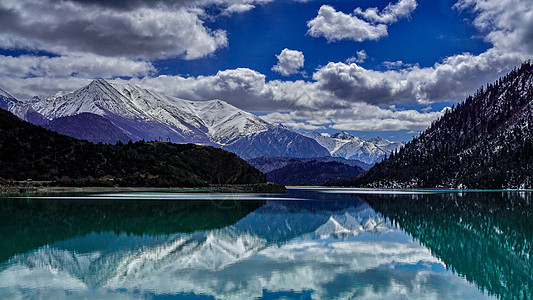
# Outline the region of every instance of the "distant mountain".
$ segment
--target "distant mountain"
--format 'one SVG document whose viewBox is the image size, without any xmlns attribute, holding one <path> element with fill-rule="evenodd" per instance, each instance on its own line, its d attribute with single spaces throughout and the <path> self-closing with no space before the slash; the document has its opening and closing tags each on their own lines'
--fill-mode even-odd
<svg viewBox="0 0 533 300">
<path fill-rule="evenodd" d="M 378 136 L 368 140 L 366 141 L 375 145 L 384 150 L 389 154 L 394 151 L 398 150 L 401 147 L 405 145 L 405 143 L 403 142 L 392 142 Z"/>
<path fill-rule="evenodd" d="M 356 166 L 351 166 L 338 162 L 331 161 L 329 162 L 323 162 L 315 160 L 303 161 L 296 159 L 290 159 L 285 166 L 266 173 L 267 181 L 279 183 L 284 185 L 309 186 L 320 186 L 330 182 L 332 182 L 351 177 L 361 174 L 364 170 Z"/>
<path fill-rule="evenodd" d="M 238 154 L 241 158 L 248 159 L 257 157 L 272 156 L 298 158 L 311 158 L 328 156 L 329 152 L 312 139 L 290 130 L 283 126 L 276 126 L 267 130 L 244 136 L 230 143 L 223 146 L 222 148 Z"/>
<path fill-rule="evenodd" d="M 110 185 L 133 186 L 204 186 L 210 184 L 262 183 L 266 181 L 264 175 L 234 154 L 221 149 L 190 144 L 175 144 L 159 142 L 139 142 L 113 145 L 92 143 L 68 137 L 21 120 L 10 112 L 0 108 L 0 180 L 23 180 L 27 179 L 53 181 L 62 185 Z"/>
<path fill-rule="evenodd" d="M 458 188 L 533 188 L 533 65 L 528 61 L 494 83 L 481 88 L 472 96 L 448 111 L 428 129 L 409 143 L 396 154 L 376 165 L 361 177 L 345 181 L 337 184 L 372 187 L 435 187 Z"/>
<path fill-rule="evenodd" d="M 25 120 L 35 123 L 37 116 L 29 116 L 34 112 L 41 115 L 43 119 L 49 121 L 84 114 L 84 117 L 63 119 L 60 124 L 65 133 L 75 137 L 83 138 L 88 134 L 91 141 L 114 142 L 123 140 L 124 135 L 133 140 L 147 140 L 170 141 L 176 143 L 193 143 L 201 145 L 209 145 L 226 149 L 246 158 L 265 156 L 310 157 L 324 156 L 330 154 L 316 142 L 282 126 L 269 123 L 254 115 L 220 100 L 202 101 L 191 101 L 162 95 L 128 84 L 113 84 L 103 80 L 95 80 L 85 87 L 70 93 L 60 92 L 44 99 L 34 98 L 26 102 L 18 101 L 6 93 L 0 100 L 0 105 Z M 88 114 L 97 115 L 107 120 L 113 125 L 100 123 L 105 133 L 87 133 L 97 128 L 87 122 Z M 116 133 L 117 128 L 123 135 Z M 38 120 L 39 126 L 44 123 Z"/>
<path fill-rule="evenodd" d="M 380 161 L 393 151 L 404 145 L 404 142 L 391 142 L 382 138 L 377 137 L 367 141 L 343 131 L 332 135 L 315 132 L 304 132 L 302 134 L 315 140 L 321 145 L 329 151 L 331 156 L 336 157 L 341 157 L 346 159 L 357 160 L 370 164 Z"/>
<path fill-rule="evenodd" d="M 337 157 L 325 156 L 327 157 L 309 158 L 300 158 L 278 157 L 259 157 L 246 160 L 253 166 L 265 174 L 269 172 L 286 166 L 289 162 L 294 161 L 299 161 L 304 163 L 313 161 L 324 162 L 336 162 L 344 164 L 352 167 L 356 166 L 360 168 L 365 171 L 369 169 L 372 165 L 364 163 L 360 161 L 356 160 L 348 160 L 343 158 Z"/>
</svg>

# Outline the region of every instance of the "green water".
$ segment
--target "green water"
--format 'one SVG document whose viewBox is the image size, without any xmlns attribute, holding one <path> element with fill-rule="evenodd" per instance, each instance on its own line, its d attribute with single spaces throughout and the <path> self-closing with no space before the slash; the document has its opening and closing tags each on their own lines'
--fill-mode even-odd
<svg viewBox="0 0 533 300">
<path fill-rule="evenodd" d="M 66 298 L 203 299 L 287 299 L 531 299 L 533 295 L 533 263 L 531 258 L 533 241 L 532 192 L 381 191 L 334 189 L 289 189 L 286 194 L 132 193 L 0 199 L 0 236 L 3 244 L 0 250 L 0 299 L 33 298 L 56 299 Z"/>
</svg>

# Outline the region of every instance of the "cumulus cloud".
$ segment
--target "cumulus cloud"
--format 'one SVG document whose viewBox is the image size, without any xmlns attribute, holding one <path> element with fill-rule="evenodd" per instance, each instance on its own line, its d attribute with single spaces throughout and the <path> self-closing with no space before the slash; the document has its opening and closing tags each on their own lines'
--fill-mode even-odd
<svg viewBox="0 0 533 300">
<path fill-rule="evenodd" d="M 307 22 L 308 30 L 308 34 L 314 37 L 325 37 L 330 42 L 341 41 L 339 40 L 348 39 L 360 42 L 366 40 L 377 40 L 388 35 L 387 26 L 383 24 L 371 24 L 361 19 L 354 15 L 344 13 L 336 10 L 331 6 L 327 5 L 322 5 L 318 12 L 318 16 Z"/>
<path fill-rule="evenodd" d="M 242 13 L 250 10 L 254 8 L 255 8 L 255 6 L 251 4 L 232 4 L 226 8 L 223 13 L 225 15 L 229 15 L 237 13 Z"/>
<path fill-rule="evenodd" d="M 57 53 L 82 52 L 105 56 L 124 56 L 138 58 L 158 58 L 176 56 L 181 56 L 186 59 L 193 59 L 205 56 L 220 48 L 228 46 L 226 32 L 205 27 L 201 20 L 202 10 L 181 7 L 172 10 L 165 6 L 149 7 L 139 7 L 129 11 L 105 9 L 95 6 L 83 6 L 72 2 L 7 0 L 0 3 L 0 41 L 4 48 L 44 49 Z"/>
<path fill-rule="evenodd" d="M 356 53 L 356 56 L 351 57 L 346 60 L 347 63 L 361 63 L 365 62 L 368 57 L 368 56 L 365 50 L 361 50 Z"/>
<path fill-rule="evenodd" d="M 366 69 L 354 63 L 349 64 L 343 63 L 329 63 L 316 71 L 313 75 L 313 79 L 319 84 L 321 88 L 332 92 L 339 98 L 355 102 L 365 102 L 378 105 L 394 103 L 424 104 L 429 102 L 444 101 L 460 101 L 468 94 L 484 83 L 492 81 L 499 75 L 509 71 L 511 67 L 521 63 L 526 58 L 519 53 L 507 52 L 501 52 L 491 48 L 486 52 L 477 56 L 467 53 L 447 58 L 431 67 L 422 68 L 415 66 L 397 70 L 378 71 Z"/>
<path fill-rule="evenodd" d="M 478 55 L 464 53 L 448 57 L 430 67 L 422 68 L 416 65 L 405 64 L 401 61 L 381 63 L 389 70 L 381 71 L 366 69 L 356 64 L 356 60 L 349 60 L 345 63 L 330 63 L 320 68 L 313 74 L 313 78 L 322 89 L 333 92 L 338 98 L 353 102 L 363 102 L 379 105 L 395 103 L 415 103 L 423 104 L 439 101 L 459 101 L 483 84 L 493 81 L 533 55 L 533 2 L 525 0 L 460 0 L 454 7 L 460 10 L 472 10 L 475 15 L 474 24 L 485 36 L 486 41 L 492 43 L 493 47 Z M 400 1 L 397 6 L 386 6 L 393 8 L 383 10 L 381 17 L 385 16 L 386 11 L 408 11 L 409 9 L 400 9 L 400 4 L 408 1 Z M 370 16 L 370 11 L 359 11 Z"/>
<path fill-rule="evenodd" d="M 401 18 L 409 17 L 411 13 L 415 10 L 417 6 L 417 2 L 414 0 L 401 0 L 395 4 L 389 3 L 381 12 L 376 8 L 369 8 L 365 10 L 358 8 L 355 9 L 354 13 L 361 16 L 367 20 L 374 23 L 378 23 L 389 24 L 397 22 Z"/>
<path fill-rule="evenodd" d="M 304 54 L 300 51 L 294 50 L 290 50 L 286 48 L 281 51 L 280 55 L 276 55 L 278 61 L 276 65 L 272 67 L 272 70 L 279 73 L 284 76 L 289 76 L 298 73 L 300 68 L 304 67 Z"/>
<path fill-rule="evenodd" d="M 416 9 L 417 5 L 416 0 L 401 0 L 397 3 L 387 5 L 381 12 L 376 8 L 370 8 L 363 10 L 359 7 L 354 10 L 353 14 L 347 14 L 336 10 L 327 4 L 320 7 L 317 17 L 307 22 L 308 30 L 308 34 L 314 37 L 325 37 L 329 42 L 333 42 L 347 39 L 359 42 L 367 40 L 377 40 L 388 35 L 388 28 L 386 24 L 391 24 L 396 22 L 401 18 L 409 17 L 411 13 Z"/>
<path fill-rule="evenodd" d="M 476 15 L 474 20 L 474 24 L 481 32 L 486 33 L 485 40 L 493 44 L 496 49 L 505 49 L 527 53 L 530 55 L 533 53 L 533 2 L 525 0 L 460 0 L 453 6 L 459 10 L 467 10 L 471 9 Z"/>
<path fill-rule="evenodd" d="M 376 106 L 363 103 L 356 103 L 345 109 L 339 109 L 307 111 L 303 110 L 287 112 L 276 112 L 265 115 L 263 118 L 268 121 L 283 124 L 297 129 L 314 130 L 326 128 L 330 128 L 338 130 L 377 131 L 412 130 L 422 130 L 427 128 L 431 122 L 441 116 L 445 111 L 421 112 L 414 110 L 397 110 L 389 108 L 383 108 Z"/>
</svg>

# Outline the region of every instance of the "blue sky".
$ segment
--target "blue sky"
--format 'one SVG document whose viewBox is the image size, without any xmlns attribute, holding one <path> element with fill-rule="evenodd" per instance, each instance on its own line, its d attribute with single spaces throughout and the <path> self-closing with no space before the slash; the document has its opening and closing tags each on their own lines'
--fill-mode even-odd
<svg viewBox="0 0 533 300">
<path fill-rule="evenodd" d="M 313 130 L 332 133 L 343 129 L 364 138 L 379 136 L 394 140 L 405 140 L 422 130 L 442 114 L 444 108 L 464 99 L 482 84 L 493 81 L 533 55 L 533 3 L 529 0 L 456 0 L 425 1 L 409 0 L 340 1 L 240 0 L 164 0 L 154 1 L 52 0 L 34 1 L 4 0 L 0 4 L 0 87 L 22 100 L 35 96 L 45 97 L 60 90 L 74 91 L 98 77 L 117 82 L 129 82 L 167 95 L 194 100 L 222 99 L 238 107 L 255 113 L 272 122 L 281 123 L 296 130 Z"/>
<path fill-rule="evenodd" d="M 267 75 L 268 79 L 288 79 L 278 73 L 271 71 L 271 67 L 277 62 L 276 56 L 285 48 L 301 51 L 305 54 L 305 65 L 303 71 L 311 75 L 317 67 L 332 61 L 345 61 L 349 58 L 355 56 L 358 51 L 364 50 L 369 57 L 361 66 L 373 69 L 385 69 L 381 62 L 388 61 L 401 61 L 426 67 L 432 66 L 435 62 L 452 55 L 467 52 L 479 54 L 487 50 L 491 45 L 483 41 L 472 22 L 472 14 L 468 12 L 459 12 L 452 8 L 454 1 L 429 1 L 419 2 L 415 11 L 411 14 L 409 19 L 403 19 L 389 28 L 389 36 L 380 40 L 357 42 L 346 40 L 328 43 L 325 38 L 316 38 L 307 34 L 307 22 L 315 17 L 322 4 L 328 3 L 339 10 L 349 13 L 357 7 L 377 7 L 382 10 L 390 1 L 355 1 L 333 1 L 329 2 L 313 1 L 303 3 L 288 1 L 281 1 L 263 5 L 235 17 L 224 17 L 208 23 L 210 27 L 223 29 L 228 32 L 229 44 L 227 48 L 221 49 L 212 55 L 201 59 L 186 61 L 174 58 L 154 61 L 161 74 L 178 75 L 213 75 L 219 70 L 232 69 L 242 67 L 250 68 Z M 288 77 L 290 79 L 307 79 L 299 73 Z"/>
</svg>

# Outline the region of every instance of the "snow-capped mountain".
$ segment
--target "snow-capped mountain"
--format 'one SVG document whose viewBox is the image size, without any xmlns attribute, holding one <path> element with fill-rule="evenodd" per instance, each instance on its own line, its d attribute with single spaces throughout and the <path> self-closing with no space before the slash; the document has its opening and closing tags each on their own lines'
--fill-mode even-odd
<svg viewBox="0 0 533 300">
<path fill-rule="evenodd" d="M 366 141 L 372 143 L 375 145 L 388 152 L 389 153 L 396 150 L 405 145 L 405 143 L 403 142 L 393 142 L 385 139 L 378 136 L 368 140 Z"/>
<path fill-rule="evenodd" d="M 304 132 L 303 135 L 314 139 L 321 145 L 328 150 L 333 157 L 341 157 L 347 159 L 352 159 L 359 160 L 366 163 L 372 164 L 380 161 L 387 155 L 405 144 L 401 142 L 391 142 L 382 138 L 377 137 L 367 141 L 343 131 L 330 135 L 325 133 L 311 132 Z"/>
<path fill-rule="evenodd" d="M 110 83 L 104 80 L 95 80 L 88 85 L 72 93 L 60 92 L 41 100 L 35 97 L 26 102 L 19 101 L 5 93 L 1 104 L 21 118 L 31 122 L 35 119 L 53 120 L 86 114 L 91 114 L 103 117 L 117 128 L 112 128 L 107 124 L 98 129 L 104 133 L 95 136 L 117 136 L 117 140 L 123 140 L 117 129 L 133 140 L 161 140 L 179 143 L 193 143 L 225 148 L 245 158 L 264 156 L 311 157 L 326 156 L 330 153 L 313 140 L 300 135 L 282 126 L 269 123 L 254 115 L 220 100 L 200 101 L 192 101 L 166 96 L 129 84 L 120 84 Z M 80 138 L 85 138 L 83 123 L 87 123 L 87 118 L 72 118 L 62 123 L 75 122 L 64 133 Z M 28 118 L 28 112 L 36 113 L 38 117 Z"/>
</svg>

